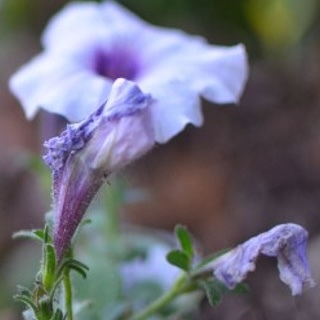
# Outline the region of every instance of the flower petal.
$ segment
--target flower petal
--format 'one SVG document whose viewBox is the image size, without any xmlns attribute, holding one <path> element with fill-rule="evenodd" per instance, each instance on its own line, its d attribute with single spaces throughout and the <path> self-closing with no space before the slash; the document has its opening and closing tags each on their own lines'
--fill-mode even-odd
<svg viewBox="0 0 320 320">
<path fill-rule="evenodd" d="M 112 83 L 109 79 L 97 76 L 84 68 L 76 62 L 67 61 L 59 56 L 52 55 L 44 53 L 33 59 L 32 62 L 22 67 L 10 80 L 9 85 L 11 90 L 18 98 L 22 102 L 27 118 L 33 118 L 40 107 L 50 112 L 59 114 L 64 116 L 70 120 L 79 121 L 84 118 L 105 101 L 110 89 Z"/>
<path fill-rule="evenodd" d="M 289 286 L 293 295 L 301 294 L 302 290 L 305 285 L 312 287 L 314 283 L 310 274 L 306 253 L 306 249 L 308 233 L 305 229 L 298 225 L 290 223 L 288 224 L 279 225 L 268 231 L 250 239 L 227 253 L 214 260 L 205 266 L 205 270 L 212 270 L 216 278 L 224 283 L 228 287 L 232 289 L 246 278 L 248 272 L 255 270 L 255 264 L 259 254 L 263 254 L 267 256 L 277 257 L 278 261 L 278 267 L 280 274 L 280 279 Z"/>
<path fill-rule="evenodd" d="M 72 121 L 78 121 L 86 117 L 102 102 L 109 91 L 111 82 L 119 77 L 134 81 L 145 90 L 151 93 L 156 100 L 152 107 L 153 119 L 157 142 L 164 143 L 177 134 L 189 123 L 199 126 L 203 122 L 200 106 L 200 97 L 219 103 L 233 103 L 238 101 L 243 90 L 247 75 L 246 53 L 243 46 L 225 47 L 209 45 L 203 37 L 191 36 L 179 30 L 155 27 L 145 22 L 116 3 L 108 1 L 104 3 L 74 3 L 68 5 L 50 21 L 42 39 L 46 52 L 18 73 L 11 82 L 11 88 L 21 101 L 29 118 L 35 114 L 40 106 L 49 111 L 63 115 Z"/>
<path fill-rule="evenodd" d="M 183 130 L 186 125 L 190 123 L 196 126 L 201 126 L 203 119 L 201 111 L 201 107 L 200 100 L 197 94 L 191 90 L 190 91 L 185 83 L 177 81 L 169 81 L 169 80 L 164 83 L 151 82 L 141 83 L 141 88 L 147 92 L 152 92 L 152 96 L 155 100 L 151 108 L 153 125 L 155 132 L 155 140 L 160 143 L 164 143 Z"/>
<path fill-rule="evenodd" d="M 244 88 L 248 75 L 248 71 L 245 48 L 241 45 L 230 47 L 214 47 L 210 49 L 204 50 L 202 54 L 199 54 L 197 59 L 193 57 L 194 64 L 192 64 L 192 60 L 186 61 L 187 65 L 194 66 L 189 73 L 195 75 L 192 77 L 193 81 L 192 86 L 195 90 L 199 91 L 204 98 L 210 101 L 218 103 L 237 103 L 239 100 Z"/>
<path fill-rule="evenodd" d="M 148 71 L 147 77 L 157 77 L 164 81 L 164 79 L 174 79 L 186 81 L 187 86 L 208 100 L 217 103 L 234 103 L 238 102 L 244 88 L 248 75 L 248 69 L 245 48 L 241 45 L 237 45 L 232 47 L 214 46 L 210 46 L 200 39 L 196 37 L 187 37 L 177 33 L 174 43 L 166 42 L 162 43 L 162 47 L 157 49 L 159 57 L 153 54 L 153 58 L 150 58 L 149 65 L 153 66 Z M 175 48 L 178 43 L 180 48 Z M 149 58 L 145 55 L 144 60 Z"/>
<path fill-rule="evenodd" d="M 121 6 L 111 1 L 100 4 L 89 2 L 76 2 L 66 5 L 62 11 L 57 14 L 50 20 L 42 37 L 42 42 L 45 48 L 51 50 L 59 50 L 68 48 L 72 49 L 76 43 L 84 43 L 91 39 L 100 39 L 100 43 L 107 42 L 110 36 L 121 33 L 127 34 L 131 32 L 138 33 L 145 23 L 139 18 Z"/>
<path fill-rule="evenodd" d="M 101 27 L 104 27 L 104 23 L 99 12 L 99 5 L 96 3 L 84 2 L 82 3 L 71 3 L 65 6 L 63 10 L 51 18 L 42 36 L 42 42 L 45 48 L 53 50 L 69 45 L 71 40 L 72 44 L 85 35 L 90 34 L 96 34 L 97 30 L 101 30 Z"/>
</svg>

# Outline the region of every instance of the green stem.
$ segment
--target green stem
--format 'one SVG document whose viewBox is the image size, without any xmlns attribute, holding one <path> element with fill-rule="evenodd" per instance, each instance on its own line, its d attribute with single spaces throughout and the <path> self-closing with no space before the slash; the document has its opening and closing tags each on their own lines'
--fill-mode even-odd
<svg viewBox="0 0 320 320">
<path fill-rule="evenodd" d="M 144 309 L 135 315 L 134 315 L 128 319 L 130 320 L 144 320 L 156 313 L 162 309 L 171 302 L 179 295 L 187 290 L 189 283 L 189 279 L 187 274 L 183 274 L 180 278 L 179 277 L 169 291 L 165 293 L 160 297 Z"/>
<path fill-rule="evenodd" d="M 107 212 L 106 219 L 106 232 L 108 237 L 116 242 L 119 240 L 120 232 L 120 219 L 119 215 L 120 209 L 123 204 L 123 191 L 119 181 L 115 181 L 113 185 L 109 187 L 106 194 L 105 203 L 106 208 Z"/>
<path fill-rule="evenodd" d="M 63 278 L 64 292 L 65 306 L 65 310 L 67 314 L 67 320 L 73 320 L 73 316 L 72 299 L 72 288 L 70 276 L 70 271 L 67 267 L 64 271 Z"/>
<path fill-rule="evenodd" d="M 119 272 L 119 264 L 121 257 L 123 253 L 123 241 L 121 233 L 120 218 L 120 210 L 123 204 L 123 198 L 124 188 L 121 181 L 115 180 L 111 187 L 109 187 L 105 196 L 105 207 L 107 212 L 104 216 L 106 220 L 105 221 L 105 238 L 109 248 L 107 257 L 109 266 L 112 267 L 114 277 L 114 281 L 113 283 L 117 298 L 121 299 L 122 293 L 122 281 L 121 276 Z"/>
</svg>

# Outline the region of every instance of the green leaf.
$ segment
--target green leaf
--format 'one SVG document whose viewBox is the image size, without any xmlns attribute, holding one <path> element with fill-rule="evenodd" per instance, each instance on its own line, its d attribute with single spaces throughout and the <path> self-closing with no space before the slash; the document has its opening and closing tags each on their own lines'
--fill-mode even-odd
<svg viewBox="0 0 320 320">
<path fill-rule="evenodd" d="M 14 233 L 12 237 L 15 239 L 20 238 L 28 238 L 34 240 L 43 241 L 43 230 L 39 229 L 34 229 L 36 230 L 21 230 Z"/>
<path fill-rule="evenodd" d="M 39 319 L 49 319 L 52 317 L 53 313 L 53 306 L 52 302 L 49 297 L 45 296 L 46 297 L 42 297 L 41 300 L 38 301 L 38 304 L 39 314 L 41 314 L 41 318 Z"/>
<path fill-rule="evenodd" d="M 208 280 L 210 281 L 205 281 L 202 283 L 202 287 L 204 288 L 206 295 L 211 306 L 214 307 L 218 305 L 222 300 L 222 298 L 224 294 L 226 291 L 226 287 L 220 282 L 216 280 Z"/>
<path fill-rule="evenodd" d="M 50 320 L 62 320 L 64 319 L 62 311 L 60 309 L 56 309 L 56 310 L 53 316 Z"/>
<path fill-rule="evenodd" d="M 55 276 L 56 261 L 55 250 L 53 245 L 49 243 L 45 243 L 44 248 L 44 259 L 42 267 L 42 281 L 45 289 L 49 292 L 54 284 Z"/>
<path fill-rule="evenodd" d="M 189 257 L 185 252 L 178 250 L 172 250 L 174 251 L 170 251 L 167 255 L 166 258 L 169 263 L 183 270 L 188 272 L 190 269 L 191 261 Z"/>
<path fill-rule="evenodd" d="M 37 229 L 33 231 L 36 236 L 41 239 L 44 240 L 44 230 L 40 229 Z"/>
<path fill-rule="evenodd" d="M 57 273 L 56 277 L 60 277 L 62 273 L 66 268 L 71 269 L 77 272 L 84 278 L 86 278 L 87 274 L 87 272 L 89 269 L 86 265 L 75 259 L 69 258 L 70 259 L 66 259 L 62 265 L 60 267 Z"/>
<path fill-rule="evenodd" d="M 32 296 L 32 292 L 27 288 L 23 286 L 18 285 L 17 288 L 18 294 L 16 295 L 21 296 L 30 297 Z"/>
<path fill-rule="evenodd" d="M 249 288 L 246 284 L 242 283 L 238 284 L 234 289 L 229 289 L 225 284 L 220 281 L 216 279 L 209 279 L 211 280 L 201 282 L 201 285 L 204 289 L 206 293 L 208 299 L 211 306 L 216 306 L 221 302 L 224 295 L 228 293 L 235 294 L 245 294 L 249 292 Z"/>
<path fill-rule="evenodd" d="M 182 251 L 183 251 L 188 255 L 190 259 L 192 259 L 194 255 L 194 249 L 192 241 L 192 238 L 186 227 L 181 225 L 177 225 L 175 228 L 175 233 L 181 247 Z"/>
<path fill-rule="evenodd" d="M 43 233 L 43 239 L 45 243 L 52 243 L 51 237 L 49 233 L 49 227 L 46 223 Z"/>
<path fill-rule="evenodd" d="M 37 312 L 37 308 L 36 306 L 30 298 L 24 295 L 21 295 L 17 294 L 19 295 L 14 295 L 13 298 L 18 301 L 22 302 L 30 308 L 35 313 L 33 314 L 37 314 L 38 310 Z"/>
<path fill-rule="evenodd" d="M 239 295 L 244 294 L 248 294 L 250 291 L 250 289 L 248 285 L 244 283 L 241 283 L 237 285 L 232 291 L 232 293 L 239 294 Z"/>
<path fill-rule="evenodd" d="M 69 267 L 71 269 L 75 271 L 79 274 L 85 279 L 87 277 L 87 273 L 86 270 L 85 270 L 77 265 L 70 264 Z"/>
</svg>

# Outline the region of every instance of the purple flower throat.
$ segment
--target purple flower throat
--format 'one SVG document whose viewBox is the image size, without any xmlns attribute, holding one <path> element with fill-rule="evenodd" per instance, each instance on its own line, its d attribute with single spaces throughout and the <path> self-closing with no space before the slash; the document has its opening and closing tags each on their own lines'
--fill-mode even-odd
<svg viewBox="0 0 320 320">
<path fill-rule="evenodd" d="M 139 63 L 137 59 L 132 50 L 131 50 L 125 46 L 117 46 L 108 51 L 100 48 L 95 51 L 94 57 L 93 68 L 95 73 L 101 76 L 109 78 L 115 80 L 118 78 L 124 78 L 128 80 L 135 80 L 139 73 Z"/>
</svg>

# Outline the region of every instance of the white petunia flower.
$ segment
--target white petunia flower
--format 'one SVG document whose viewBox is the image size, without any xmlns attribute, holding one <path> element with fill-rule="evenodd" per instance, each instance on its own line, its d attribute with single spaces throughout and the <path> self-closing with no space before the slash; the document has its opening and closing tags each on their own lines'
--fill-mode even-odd
<svg viewBox="0 0 320 320">
<path fill-rule="evenodd" d="M 215 103 L 234 103 L 238 101 L 243 89 L 247 76 L 247 65 L 245 49 L 241 44 L 231 47 L 211 46 L 201 37 L 188 35 L 178 30 L 155 27 L 143 21 L 114 2 L 106 2 L 101 4 L 88 2 L 75 2 L 68 5 L 50 21 L 42 37 L 43 52 L 17 71 L 10 80 L 10 88 L 21 102 L 28 118 L 33 118 L 40 108 L 63 116 L 72 121 L 81 121 L 105 101 L 114 80 L 121 77 L 136 82 L 143 91 L 149 92 L 155 100 L 151 111 L 157 142 L 164 143 L 177 134 L 189 123 L 199 126 L 203 123 L 200 96 Z"/>
</svg>

